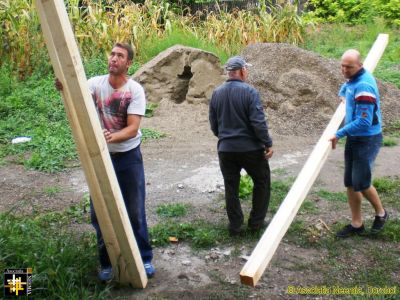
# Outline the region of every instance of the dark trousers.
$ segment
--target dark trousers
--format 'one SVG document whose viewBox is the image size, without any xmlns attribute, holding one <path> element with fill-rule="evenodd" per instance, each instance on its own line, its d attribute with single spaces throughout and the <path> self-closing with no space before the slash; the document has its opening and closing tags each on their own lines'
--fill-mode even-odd
<svg viewBox="0 0 400 300">
<path fill-rule="evenodd" d="M 218 152 L 219 158 L 220 168 L 224 179 L 225 189 L 226 208 L 231 230 L 238 230 L 243 223 L 244 219 L 239 197 L 240 172 L 243 167 L 252 179 L 254 184 L 252 199 L 252 207 L 249 218 L 248 223 L 250 227 L 262 224 L 266 215 L 270 198 L 270 170 L 268 160 L 264 158 L 264 150 L 258 150 L 247 152 Z"/>
<path fill-rule="evenodd" d="M 145 182 L 143 162 L 139 146 L 129 151 L 111 156 L 112 161 L 125 204 L 129 218 L 143 262 L 150 262 L 153 256 L 151 246 L 149 242 L 147 224 L 145 210 Z M 92 224 L 96 230 L 100 263 L 102 267 L 109 267 L 111 265 L 107 251 L 93 206 L 91 200 L 91 218 Z"/>
</svg>

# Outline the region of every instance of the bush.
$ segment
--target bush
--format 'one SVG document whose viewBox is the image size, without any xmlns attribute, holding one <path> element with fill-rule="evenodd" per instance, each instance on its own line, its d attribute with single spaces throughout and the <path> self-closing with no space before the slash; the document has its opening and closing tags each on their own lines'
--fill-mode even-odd
<svg viewBox="0 0 400 300">
<path fill-rule="evenodd" d="M 351 24 L 364 24 L 372 21 L 376 17 L 384 17 L 389 24 L 400 25 L 400 0 L 338 0 L 340 1 L 332 0 L 309 0 L 307 7 L 308 12 L 305 14 L 305 18 L 314 22 L 343 22 Z"/>
</svg>

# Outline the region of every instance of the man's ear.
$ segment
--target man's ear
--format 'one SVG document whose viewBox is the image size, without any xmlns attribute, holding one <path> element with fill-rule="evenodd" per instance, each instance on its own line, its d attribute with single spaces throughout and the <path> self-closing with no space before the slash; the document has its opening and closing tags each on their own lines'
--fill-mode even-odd
<svg viewBox="0 0 400 300">
<path fill-rule="evenodd" d="M 241 69 L 240 70 L 240 74 L 242 79 L 244 80 L 245 78 L 245 74 L 246 76 L 245 71 L 245 69 L 243 68 Z"/>
</svg>

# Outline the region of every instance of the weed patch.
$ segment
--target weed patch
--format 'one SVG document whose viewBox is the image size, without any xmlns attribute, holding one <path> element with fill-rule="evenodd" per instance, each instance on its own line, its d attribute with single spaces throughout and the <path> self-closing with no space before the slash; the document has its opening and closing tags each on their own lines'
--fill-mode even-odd
<svg viewBox="0 0 400 300">
<path fill-rule="evenodd" d="M 382 178 L 375 178 L 373 181 L 373 185 L 379 193 L 385 193 L 383 194 L 391 193 L 395 193 L 397 189 L 398 191 L 400 188 L 400 179 L 398 178 L 384 177 L 380 177 Z"/>
<path fill-rule="evenodd" d="M 171 203 L 173 204 L 163 204 L 158 206 L 156 210 L 157 214 L 160 216 L 169 218 L 186 216 L 188 211 L 188 210 L 191 206 L 187 204 L 175 203 Z"/>
<path fill-rule="evenodd" d="M 326 200 L 334 202 L 338 202 L 347 203 L 347 194 L 344 192 L 333 192 L 321 189 L 322 190 L 317 191 L 316 194 L 319 197 Z"/>
<path fill-rule="evenodd" d="M 300 208 L 299 213 L 300 215 L 305 214 L 314 214 L 318 212 L 318 209 L 313 201 L 307 199 L 305 200 L 304 200 Z"/>
<path fill-rule="evenodd" d="M 1 224 L 0 229 L 0 269 L 10 268 L 33 267 L 32 293 L 36 299 L 49 299 L 55 296 L 66 299 L 86 299 L 90 298 L 105 299 L 109 296 L 109 287 L 99 284 L 96 279 L 97 257 L 97 246 L 95 233 L 71 234 L 67 226 L 72 220 L 69 213 L 53 213 L 29 216 L 18 216 L 2 213 L 0 217 Z M 3 288 L 3 281 L 0 286 Z"/>
<path fill-rule="evenodd" d="M 390 137 L 384 137 L 383 142 L 383 146 L 388 147 L 392 147 L 397 146 L 398 142 L 397 144 L 397 139 Z"/>
<path fill-rule="evenodd" d="M 166 136 L 166 134 L 153 129 L 147 128 L 141 128 L 142 135 L 141 139 L 143 140 L 141 141 L 146 141 L 150 139 L 159 139 Z"/>
<path fill-rule="evenodd" d="M 158 104 L 156 103 L 151 103 L 150 102 L 146 103 L 145 117 L 148 117 L 149 118 L 154 116 L 154 113 L 156 109 L 158 106 Z"/>
<path fill-rule="evenodd" d="M 246 174 L 247 175 L 242 175 L 240 179 L 239 190 L 239 198 L 242 199 L 247 199 L 252 193 L 254 185 L 252 180 L 250 176 Z"/>
</svg>

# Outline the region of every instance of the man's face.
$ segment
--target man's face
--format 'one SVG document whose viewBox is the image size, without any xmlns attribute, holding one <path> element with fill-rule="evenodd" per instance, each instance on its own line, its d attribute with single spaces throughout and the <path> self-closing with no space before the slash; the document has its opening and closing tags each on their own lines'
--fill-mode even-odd
<svg viewBox="0 0 400 300">
<path fill-rule="evenodd" d="M 108 59 L 108 64 L 109 74 L 115 75 L 119 75 L 127 73 L 127 71 L 131 63 L 131 62 L 128 58 L 128 51 L 125 49 L 118 47 L 114 47 L 112 50 Z"/>
<path fill-rule="evenodd" d="M 362 64 L 355 58 L 350 56 L 346 56 L 342 58 L 341 63 L 341 71 L 343 75 L 346 79 L 352 78 L 362 67 Z"/>
</svg>

